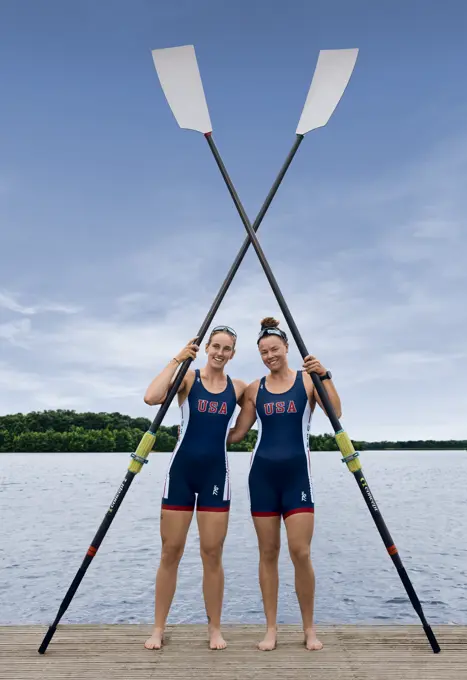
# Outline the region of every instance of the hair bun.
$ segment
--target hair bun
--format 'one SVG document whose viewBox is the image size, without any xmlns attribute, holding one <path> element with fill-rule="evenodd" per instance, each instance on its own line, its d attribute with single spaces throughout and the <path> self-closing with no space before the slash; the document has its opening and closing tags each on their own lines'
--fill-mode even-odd
<svg viewBox="0 0 467 680">
<path fill-rule="evenodd" d="M 279 325 L 279 321 L 272 317 L 266 317 L 261 320 L 261 329 L 278 327 Z"/>
</svg>

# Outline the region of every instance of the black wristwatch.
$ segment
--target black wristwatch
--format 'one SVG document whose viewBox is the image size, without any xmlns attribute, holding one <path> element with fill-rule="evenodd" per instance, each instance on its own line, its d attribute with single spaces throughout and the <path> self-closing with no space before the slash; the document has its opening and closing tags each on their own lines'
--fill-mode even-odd
<svg viewBox="0 0 467 680">
<path fill-rule="evenodd" d="M 332 379 L 332 375 L 330 371 L 328 369 L 325 374 L 321 376 L 320 375 L 320 380 L 323 381 L 328 379 Z"/>
</svg>

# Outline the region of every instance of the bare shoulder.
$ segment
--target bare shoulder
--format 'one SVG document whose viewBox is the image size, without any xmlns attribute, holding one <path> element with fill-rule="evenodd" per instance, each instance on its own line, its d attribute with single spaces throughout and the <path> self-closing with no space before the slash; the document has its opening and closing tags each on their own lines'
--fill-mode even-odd
<svg viewBox="0 0 467 680">
<path fill-rule="evenodd" d="M 260 379 L 256 379 L 247 386 L 246 393 L 246 397 L 250 399 L 254 402 L 256 401 L 256 398 L 260 383 Z"/>
<path fill-rule="evenodd" d="M 307 390 L 309 387 L 314 389 L 314 388 L 313 382 L 310 375 L 304 370 L 303 369 L 299 369 L 299 370 L 302 374 L 303 378 L 303 382 Z"/>
<path fill-rule="evenodd" d="M 191 389 L 195 379 L 195 371 L 192 369 L 188 369 L 184 377 L 183 382 L 185 386 L 188 390 Z"/>
<path fill-rule="evenodd" d="M 240 379 L 236 379 L 232 378 L 232 381 L 236 389 L 244 391 L 247 388 L 248 384 L 244 381 Z"/>
<path fill-rule="evenodd" d="M 235 390 L 237 402 L 239 402 L 243 401 L 243 400 L 246 390 L 248 386 L 246 382 L 240 379 L 232 379 L 232 382 Z"/>
<path fill-rule="evenodd" d="M 195 378 L 195 371 L 191 369 L 188 369 L 183 379 L 178 391 L 179 405 L 181 405 L 188 395 L 193 385 Z"/>
</svg>

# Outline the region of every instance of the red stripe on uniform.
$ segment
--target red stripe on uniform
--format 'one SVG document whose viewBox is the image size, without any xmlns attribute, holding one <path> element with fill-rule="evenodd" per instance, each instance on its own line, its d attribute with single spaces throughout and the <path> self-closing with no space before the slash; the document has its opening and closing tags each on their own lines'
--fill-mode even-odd
<svg viewBox="0 0 467 680">
<path fill-rule="evenodd" d="M 230 508 L 230 506 L 224 507 L 214 507 L 202 506 L 198 506 L 196 511 L 207 512 L 228 512 Z"/>
<path fill-rule="evenodd" d="M 192 511 L 194 510 L 194 506 L 188 506 L 174 505 L 162 504 L 162 509 L 180 511 Z"/>
<path fill-rule="evenodd" d="M 251 512 L 252 516 L 261 517 L 266 517 L 279 516 L 282 514 L 279 512 Z"/>
<path fill-rule="evenodd" d="M 305 507 L 307 508 L 299 508 L 291 510 L 284 514 L 284 519 L 288 517 L 293 514 L 302 513 L 314 513 L 314 508 L 310 507 Z"/>
</svg>

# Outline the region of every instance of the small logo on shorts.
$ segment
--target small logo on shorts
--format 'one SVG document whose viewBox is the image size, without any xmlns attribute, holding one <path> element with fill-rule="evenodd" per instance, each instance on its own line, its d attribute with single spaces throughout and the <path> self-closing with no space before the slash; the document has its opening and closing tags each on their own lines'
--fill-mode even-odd
<svg viewBox="0 0 467 680">
<path fill-rule="evenodd" d="M 306 502 L 307 500 L 307 495 L 306 493 L 302 491 L 301 496 L 301 498 L 302 502 Z"/>
<path fill-rule="evenodd" d="M 219 487 L 216 485 L 214 485 L 213 490 L 213 495 L 218 495 Z"/>
</svg>

